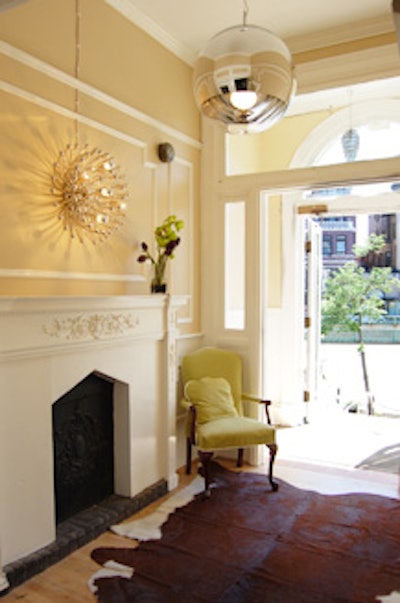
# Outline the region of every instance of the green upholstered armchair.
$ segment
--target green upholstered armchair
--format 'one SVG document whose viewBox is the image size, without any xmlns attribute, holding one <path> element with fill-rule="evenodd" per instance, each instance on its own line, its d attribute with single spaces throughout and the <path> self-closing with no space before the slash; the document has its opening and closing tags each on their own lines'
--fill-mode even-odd
<svg viewBox="0 0 400 603">
<path fill-rule="evenodd" d="M 269 480 L 273 490 L 278 490 L 278 485 L 273 479 L 273 465 L 277 449 L 275 438 L 275 429 L 271 425 L 269 410 L 270 401 L 263 401 L 242 392 L 242 362 L 239 355 L 230 351 L 206 346 L 182 358 L 181 368 L 184 396 L 181 403 L 188 410 L 187 429 L 187 442 L 186 473 L 190 475 L 192 460 L 192 446 L 197 446 L 201 467 L 201 472 L 205 479 L 205 491 L 208 496 L 210 491 L 209 463 L 215 451 L 226 449 L 238 449 L 237 466 L 243 465 L 243 451 L 245 447 L 261 444 L 266 445 L 270 450 Z M 266 422 L 261 422 L 243 415 L 243 400 L 265 405 Z"/>
</svg>

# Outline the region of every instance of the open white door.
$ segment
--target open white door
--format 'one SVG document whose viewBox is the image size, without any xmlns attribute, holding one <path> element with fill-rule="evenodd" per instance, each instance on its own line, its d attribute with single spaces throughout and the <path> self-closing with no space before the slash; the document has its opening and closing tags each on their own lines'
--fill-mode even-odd
<svg viewBox="0 0 400 603">
<path fill-rule="evenodd" d="M 306 405 L 305 412 L 305 421 L 309 422 L 318 411 L 318 385 L 321 372 L 320 367 L 321 310 L 322 274 L 322 237 L 320 225 L 313 218 L 307 218 L 306 243 L 305 255 L 306 297 L 305 330 L 306 359 L 304 400 Z"/>
</svg>

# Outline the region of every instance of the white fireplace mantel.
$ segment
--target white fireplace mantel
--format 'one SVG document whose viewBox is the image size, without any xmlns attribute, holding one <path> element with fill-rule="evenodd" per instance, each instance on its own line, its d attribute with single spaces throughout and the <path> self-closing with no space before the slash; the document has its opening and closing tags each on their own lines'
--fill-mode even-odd
<svg viewBox="0 0 400 603">
<path fill-rule="evenodd" d="M 51 543 L 55 538 L 52 425 L 52 404 L 89 374 L 95 372 L 114 380 L 115 493 L 132 497 L 161 479 L 166 479 L 170 490 L 177 485 L 176 464 L 176 310 L 187 302 L 185 298 L 166 295 L 147 296 L 44 298 L 0 298 L 0 374 L 1 392 L 0 415 L 0 590 L 7 584 L 1 567 Z"/>
</svg>

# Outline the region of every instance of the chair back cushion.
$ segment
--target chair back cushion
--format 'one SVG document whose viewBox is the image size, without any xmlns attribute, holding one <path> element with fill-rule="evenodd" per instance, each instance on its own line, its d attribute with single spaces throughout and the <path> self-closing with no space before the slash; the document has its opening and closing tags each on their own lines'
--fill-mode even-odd
<svg viewBox="0 0 400 603">
<path fill-rule="evenodd" d="M 187 400 L 196 407 L 198 424 L 203 424 L 216 419 L 237 417 L 238 415 L 234 402 L 229 382 L 226 379 L 218 377 L 204 377 L 200 379 L 189 380 L 185 385 L 184 393 Z"/>
<path fill-rule="evenodd" d="M 205 347 L 183 357 L 181 367 L 183 383 L 184 387 L 187 382 L 194 379 L 198 380 L 204 377 L 213 377 L 224 378 L 230 385 L 232 395 L 237 412 L 240 416 L 243 415 L 242 402 L 242 362 L 240 356 L 234 352 L 217 348 L 209 347 Z"/>
</svg>

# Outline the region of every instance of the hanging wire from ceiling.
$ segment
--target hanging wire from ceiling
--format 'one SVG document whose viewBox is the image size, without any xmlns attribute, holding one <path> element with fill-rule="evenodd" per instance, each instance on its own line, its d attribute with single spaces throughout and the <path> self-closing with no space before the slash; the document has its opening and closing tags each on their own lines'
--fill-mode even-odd
<svg viewBox="0 0 400 603">
<path fill-rule="evenodd" d="M 81 134 L 79 127 L 80 101 L 78 84 L 75 88 L 74 106 L 76 118 L 74 122 L 74 142 L 67 145 L 59 154 L 53 168 L 51 193 L 55 196 L 54 204 L 57 209 L 58 218 L 72 239 L 77 238 L 82 244 L 87 237 L 92 243 L 102 242 L 122 226 L 126 215 L 128 193 L 126 181 L 121 177 L 119 169 L 111 155 L 97 147 L 91 147 L 88 143 L 82 144 L 80 138 Z M 81 0 L 75 0 L 75 60 L 74 71 L 75 79 L 79 82 L 81 63 Z"/>
</svg>

